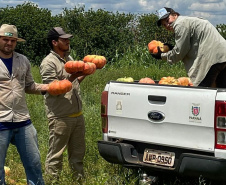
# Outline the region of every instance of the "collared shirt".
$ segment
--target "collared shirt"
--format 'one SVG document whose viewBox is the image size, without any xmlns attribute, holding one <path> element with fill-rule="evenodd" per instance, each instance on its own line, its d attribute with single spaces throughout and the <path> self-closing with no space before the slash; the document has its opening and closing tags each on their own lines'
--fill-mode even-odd
<svg viewBox="0 0 226 185">
<path fill-rule="evenodd" d="M 67 116 L 80 114 L 82 110 L 82 103 L 80 93 L 80 87 L 79 83 L 77 79 L 75 79 L 72 83 L 72 90 L 64 94 L 59 95 L 57 96 L 53 96 L 47 93 L 45 95 L 45 104 L 47 116 L 50 119 L 58 118 L 63 117 L 67 117 Z M 40 66 L 40 72 L 42 77 L 43 83 L 47 83 L 46 84 L 50 83 L 55 80 L 59 80 L 68 79 L 71 75 L 65 71 L 64 66 L 65 63 L 70 60 L 73 60 L 71 56 L 67 56 L 63 60 L 58 54 L 53 51 L 51 51 L 43 60 Z"/>
<path fill-rule="evenodd" d="M 7 68 L 9 72 L 10 76 L 12 73 L 12 67 L 13 61 L 13 57 L 5 59 L 0 57 L 0 58 Z"/>
<path fill-rule="evenodd" d="M 42 84 L 35 83 L 32 76 L 31 71 L 31 66 L 29 60 L 25 56 L 15 52 L 13 54 L 13 59 L 12 74 L 11 76 L 7 68 L 1 59 L 0 60 L 0 116 L 0 122 L 21 122 L 29 120 L 30 118 L 29 112 L 27 106 L 25 97 L 25 93 L 34 94 L 41 94 L 41 88 Z"/>
<path fill-rule="evenodd" d="M 185 68 L 188 75 L 191 79 L 194 85 L 195 86 L 199 85 L 206 75 L 210 68 L 213 64 L 226 62 L 226 40 L 222 37 L 214 26 L 208 21 L 201 18 L 183 16 L 179 16 L 173 24 L 173 28 L 175 32 L 175 47 L 170 51 L 161 55 L 162 59 L 167 61 L 173 63 L 180 61 L 184 63 Z"/>
</svg>

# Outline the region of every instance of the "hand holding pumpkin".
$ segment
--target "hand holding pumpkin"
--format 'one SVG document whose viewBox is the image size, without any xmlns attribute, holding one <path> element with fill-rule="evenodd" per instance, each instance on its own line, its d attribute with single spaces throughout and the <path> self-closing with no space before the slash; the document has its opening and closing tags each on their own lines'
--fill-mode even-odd
<svg viewBox="0 0 226 185">
<path fill-rule="evenodd" d="M 85 65 L 83 61 L 70 61 L 66 62 L 64 66 L 66 71 L 67 72 L 71 74 L 76 72 L 80 72 L 84 70 L 84 67 Z"/>
<path fill-rule="evenodd" d="M 82 75 L 88 75 L 93 74 L 96 70 L 96 65 L 94 63 L 88 62 L 85 63 L 84 61 L 70 61 L 66 62 L 64 66 L 66 71 L 67 72 L 71 74 L 78 73 L 80 73 L 80 77 Z"/>
<path fill-rule="evenodd" d="M 64 94 L 68 92 L 72 89 L 72 84 L 69 80 L 63 79 L 65 80 L 55 80 L 49 84 L 49 86 L 48 93 L 55 96 L 62 94 Z"/>
<path fill-rule="evenodd" d="M 168 50 L 172 50 L 174 47 L 174 46 L 168 43 L 164 43 L 165 48 L 166 46 L 170 49 Z"/>
<path fill-rule="evenodd" d="M 151 53 L 152 57 L 156 59 L 161 59 L 161 54 L 164 52 L 161 51 L 159 45 L 157 48 L 157 53 Z"/>
<path fill-rule="evenodd" d="M 88 55 L 84 57 L 83 61 L 70 61 L 66 62 L 64 67 L 65 67 L 66 72 L 70 73 L 71 74 L 79 72 L 81 72 L 85 75 L 89 75 L 94 73 L 96 70 L 97 69 L 101 69 L 105 66 L 106 62 L 106 58 L 104 56 L 96 55 Z"/>
<path fill-rule="evenodd" d="M 93 74 L 96 70 L 96 65 L 95 64 L 90 62 L 85 62 L 87 63 L 83 63 L 85 64 L 84 67 L 83 73 L 84 75 L 88 75 Z"/>
<path fill-rule="evenodd" d="M 170 50 L 169 45 L 170 44 L 165 44 L 160 41 L 154 40 L 152 40 L 152 41 L 148 43 L 148 49 L 151 54 L 157 54 L 159 52 L 158 47 L 162 53 L 163 52 L 164 53 L 169 51 Z"/>
</svg>

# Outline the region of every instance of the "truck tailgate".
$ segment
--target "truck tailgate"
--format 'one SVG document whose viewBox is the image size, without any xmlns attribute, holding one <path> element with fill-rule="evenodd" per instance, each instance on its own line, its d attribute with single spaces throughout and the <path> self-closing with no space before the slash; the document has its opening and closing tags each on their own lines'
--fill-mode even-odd
<svg viewBox="0 0 226 185">
<path fill-rule="evenodd" d="M 162 85 L 152 84 L 154 85 L 134 83 L 109 82 L 108 89 L 108 106 L 108 119 L 108 137 L 117 138 L 129 138 L 136 141 L 147 142 L 169 146 L 171 145 L 184 148 L 208 151 L 214 151 L 214 115 L 215 101 L 217 90 L 215 89 Z"/>
</svg>

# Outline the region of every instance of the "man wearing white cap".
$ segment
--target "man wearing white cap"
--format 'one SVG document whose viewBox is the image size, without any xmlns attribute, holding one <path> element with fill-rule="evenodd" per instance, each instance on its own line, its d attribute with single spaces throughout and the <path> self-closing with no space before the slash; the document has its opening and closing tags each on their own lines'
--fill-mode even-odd
<svg viewBox="0 0 226 185">
<path fill-rule="evenodd" d="M 24 56 L 14 51 L 17 43 L 18 42 L 26 41 L 23 39 L 18 37 L 18 34 L 16 26 L 7 24 L 3 24 L 0 28 L 0 103 L 0 185 L 5 184 L 5 180 L 4 165 L 8 147 L 10 143 L 16 146 L 24 167 L 27 179 L 27 184 L 32 183 L 38 185 L 44 185 L 41 166 L 39 148 L 38 150 L 37 133 L 31 121 L 25 98 L 25 93 L 34 94 L 40 94 L 48 90 L 48 84 L 39 84 L 34 82 L 31 72 L 31 66 L 29 60 Z"/>
<path fill-rule="evenodd" d="M 175 63 L 181 61 L 183 62 L 188 75 L 195 86 L 212 87 L 226 88 L 226 41 L 220 34 L 214 26 L 208 21 L 204 19 L 195 17 L 182 16 L 171 8 L 165 7 L 157 11 L 159 19 L 157 22 L 158 27 L 162 25 L 165 29 L 174 32 L 175 38 L 175 45 L 171 50 L 166 53 L 162 53 L 160 48 L 158 54 L 152 54 L 153 57 L 157 59 L 167 60 L 170 63 Z"/>
</svg>

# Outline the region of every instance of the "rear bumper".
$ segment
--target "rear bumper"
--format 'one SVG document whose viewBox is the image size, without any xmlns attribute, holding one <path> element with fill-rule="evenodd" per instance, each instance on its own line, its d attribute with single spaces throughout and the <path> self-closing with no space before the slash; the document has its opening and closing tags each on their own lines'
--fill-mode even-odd
<svg viewBox="0 0 226 185">
<path fill-rule="evenodd" d="M 200 154 L 186 153 L 180 153 L 177 158 L 173 167 L 168 167 L 160 166 L 149 164 L 143 162 L 143 153 L 139 152 L 133 145 L 125 143 L 118 143 L 107 141 L 98 141 L 98 147 L 100 155 L 107 161 L 111 163 L 121 164 L 126 167 L 137 168 L 142 168 L 146 170 L 155 171 L 160 171 L 170 173 L 176 173 L 181 175 L 190 176 L 197 176 L 197 177 L 201 175 L 206 178 L 215 180 L 226 181 L 225 169 L 226 169 L 226 159 L 217 158 L 213 156 L 204 155 Z"/>
</svg>

